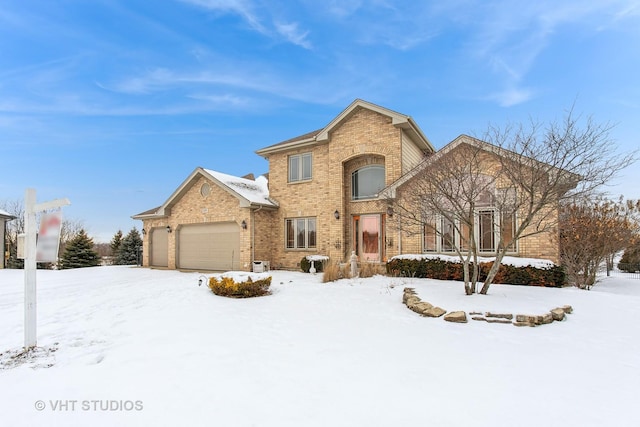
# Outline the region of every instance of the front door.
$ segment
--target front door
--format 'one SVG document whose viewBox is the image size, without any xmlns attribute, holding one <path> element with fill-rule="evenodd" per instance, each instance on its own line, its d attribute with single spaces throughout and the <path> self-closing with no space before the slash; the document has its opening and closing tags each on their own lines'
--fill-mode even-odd
<svg viewBox="0 0 640 427">
<path fill-rule="evenodd" d="M 361 261 L 378 262 L 381 260 L 381 244 L 382 240 L 381 225 L 381 216 L 376 214 L 371 215 L 360 215 L 354 217 L 354 247 L 358 256 Z"/>
</svg>

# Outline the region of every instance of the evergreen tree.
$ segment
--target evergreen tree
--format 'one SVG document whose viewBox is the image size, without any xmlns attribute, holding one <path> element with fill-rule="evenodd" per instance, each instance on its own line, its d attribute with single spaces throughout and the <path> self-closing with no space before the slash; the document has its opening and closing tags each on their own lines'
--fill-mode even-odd
<svg viewBox="0 0 640 427">
<path fill-rule="evenodd" d="M 622 257 L 617 267 L 621 270 L 629 272 L 635 272 L 640 271 L 640 238 L 634 237 L 629 245 L 625 250 Z"/>
<path fill-rule="evenodd" d="M 137 265 L 139 262 L 139 253 L 142 247 L 143 242 L 138 230 L 134 227 L 122 240 L 118 251 L 115 258 L 115 264 L 120 265 Z"/>
<path fill-rule="evenodd" d="M 79 268 L 84 267 L 96 266 L 100 264 L 100 260 L 99 256 L 95 250 L 93 240 L 87 236 L 86 232 L 82 229 L 74 238 L 67 243 L 63 254 L 60 260 L 60 268 L 63 269 Z"/>
<path fill-rule="evenodd" d="M 123 235 L 122 231 L 120 230 L 119 229 L 110 242 L 111 256 L 116 257 L 120 249 L 122 243 Z"/>
</svg>

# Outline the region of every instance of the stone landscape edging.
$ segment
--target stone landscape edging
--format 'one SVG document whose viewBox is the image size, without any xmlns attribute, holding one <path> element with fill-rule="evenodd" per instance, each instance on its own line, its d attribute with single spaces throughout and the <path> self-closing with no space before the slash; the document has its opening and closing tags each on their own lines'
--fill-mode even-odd
<svg viewBox="0 0 640 427">
<path fill-rule="evenodd" d="M 571 314 L 573 310 L 572 306 L 568 305 L 552 309 L 548 312 L 541 315 L 529 315 L 519 314 L 515 315 L 508 313 L 490 313 L 470 312 L 471 320 L 482 321 L 490 323 L 512 324 L 515 326 L 528 326 L 533 327 L 564 320 L 567 314 Z M 442 317 L 446 321 L 457 323 L 468 323 L 466 311 L 454 311 L 450 312 L 440 307 L 435 306 L 429 302 L 424 301 L 415 293 L 415 288 L 405 287 L 403 290 L 403 295 L 402 302 L 412 311 L 424 317 Z"/>
</svg>

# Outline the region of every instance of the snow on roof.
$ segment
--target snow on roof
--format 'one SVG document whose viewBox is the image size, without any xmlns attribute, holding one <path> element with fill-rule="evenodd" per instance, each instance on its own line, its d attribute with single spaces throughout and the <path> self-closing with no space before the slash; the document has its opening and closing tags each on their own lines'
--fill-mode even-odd
<svg viewBox="0 0 640 427">
<path fill-rule="evenodd" d="M 12 217 L 13 218 L 14 216 L 7 212 L 1 209 L 0 210 L 0 216 Z"/>
<path fill-rule="evenodd" d="M 269 198 L 268 181 L 266 177 L 260 176 L 254 180 L 247 179 L 234 176 L 208 169 L 204 169 L 204 171 L 216 179 L 247 200 L 251 203 L 273 206 L 278 206 L 273 200 Z"/>
</svg>

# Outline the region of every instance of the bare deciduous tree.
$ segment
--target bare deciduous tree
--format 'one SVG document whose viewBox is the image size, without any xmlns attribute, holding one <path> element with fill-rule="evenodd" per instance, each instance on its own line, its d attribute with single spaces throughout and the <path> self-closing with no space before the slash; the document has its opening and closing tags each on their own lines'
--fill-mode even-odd
<svg viewBox="0 0 640 427">
<path fill-rule="evenodd" d="M 620 171 L 635 161 L 635 154 L 618 154 L 609 136 L 611 126 L 597 124 L 590 118 L 576 117 L 571 109 L 561 122 L 554 122 L 545 127 L 534 121 L 527 126 L 490 127 L 483 139 L 462 136 L 429 158 L 399 181 L 386 195 L 399 215 L 403 231 L 409 233 L 425 233 L 425 249 L 428 249 L 427 237 L 439 239 L 438 248 L 457 254 L 465 268 L 465 293 L 472 294 L 477 278 L 477 261 L 479 253 L 493 256 L 495 260 L 479 293 L 487 293 L 507 252 L 514 249 L 519 240 L 542 233 L 557 234 L 559 217 L 558 210 L 561 205 L 590 197 Z M 471 272 L 470 264 L 475 267 Z"/>
<path fill-rule="evenodd" d="M 606 259 L 631 245 L 632 237 L 638 235 L 638 224 L 635 216 L 640 210 L 640 201 L 625 201 L 621 199 L 617 201 L 605 200 L 599 200 L 592 203 L 582 203 L 563 206 L 560 212 L 560 237 L 561 261 L 565 267 L 570 283 L 582 289 L 589 289 L 595 284 L 597 271 Z"/>
</svg>

